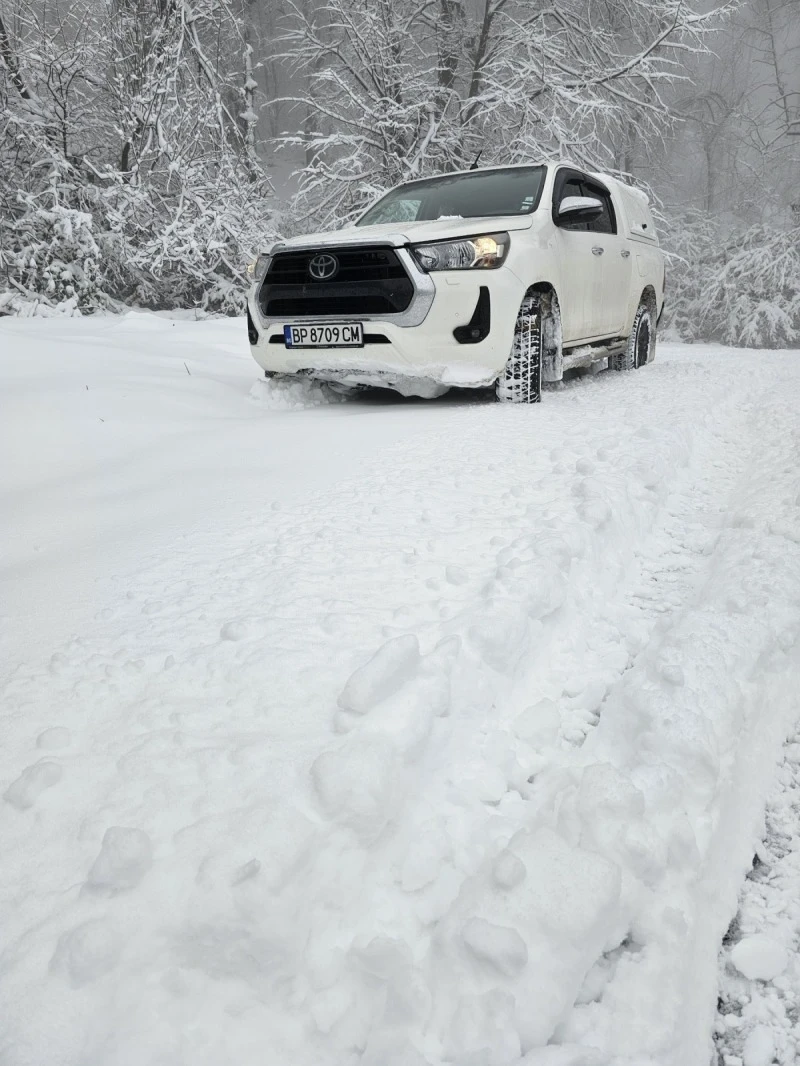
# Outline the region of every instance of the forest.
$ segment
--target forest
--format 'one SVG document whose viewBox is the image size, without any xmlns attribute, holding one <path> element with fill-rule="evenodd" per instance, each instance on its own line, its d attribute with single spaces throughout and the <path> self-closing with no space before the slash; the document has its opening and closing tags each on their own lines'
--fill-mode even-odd
<svg viewBox="0 0 800 1066">
<path fill-rule="evenodd" d="M 796 347 L 800 342 L 800 0 L 751 0 L 713 5 L 679 0 L 288 0 L 0 0 L 0 312 L 24 316 L 111 312 L 134 307 L 242 314 L 248 261 L 277 237 L 335 227 L 352 219 L 376 196 L 400 181 L 466 167 L 564 158 L 641 186 L 652 199 L 669 259 L 664 330 L 676 340 L 716 340 L 735 346 Z"/>
</svg>

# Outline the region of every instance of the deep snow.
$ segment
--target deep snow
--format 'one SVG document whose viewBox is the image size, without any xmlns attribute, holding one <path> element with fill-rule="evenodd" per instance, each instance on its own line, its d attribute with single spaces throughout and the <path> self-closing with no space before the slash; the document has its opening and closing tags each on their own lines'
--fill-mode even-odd
<svg viewBox="0 0 800 1066">
<path fill-rule="evenodd" d="M 527 1066 L 706 1066 L 712 1053 L 720 947 L 762 831 L 762 810 L 784 737 L 794 732 L 800 676 L 800 368 L 795 355 L 662 346 L 655 364 L 629 375 L 603 374 L 549 390 L 541 407 L 515 408 L 468 396 L 426 403 L 374 396 L 342 402 L 322 388 L 257 382 L 239 322 L 175 323 L 146 314 L 117 319 L 0 322 L 2 425 L 4 743 L 0 752 L 0 915 L 0 1061 L 5 1066 L 312 1064 Z M 759 942 L 738 948 L 757 967 L 771 962 Z M 786 998 L 777 972 L 769 995 Z"/>
</svg>

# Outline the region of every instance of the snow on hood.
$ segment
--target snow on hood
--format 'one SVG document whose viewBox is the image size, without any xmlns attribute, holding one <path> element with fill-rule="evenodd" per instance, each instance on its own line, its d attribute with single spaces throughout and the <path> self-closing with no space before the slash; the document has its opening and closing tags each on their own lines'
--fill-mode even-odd
<svg viewBox="0 0 800 1066">
<path fill-rule="evenodd" d="M 506 231 L 517 231 L 531 228 L 533 213 L 519 216 L 484 217 L 456 219 L 452 217 L 429 221 L 411 221 L 363 226 L 350 226 L 338 230 L 304 235 L 278 242 L 273 249 L 314 246 L 339 245 L 352 242 L 357 243 L 374 240 L 387 240 L 395 246 L 420 242 Z"/>
</svg>

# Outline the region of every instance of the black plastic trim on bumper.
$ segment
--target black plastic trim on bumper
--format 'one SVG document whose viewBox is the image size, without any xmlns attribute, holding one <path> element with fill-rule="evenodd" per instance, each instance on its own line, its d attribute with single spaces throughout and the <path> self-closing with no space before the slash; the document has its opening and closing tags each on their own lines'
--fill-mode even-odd
<svg viewBox="0 0 800 1066">
<path fill-rule="evenodd" d="M 251 315 L 249 308 L 247 310 L 247 324 L 249 343 L 253 346 L 257 345 L 259 341 L 259 334 Z"/>
<path fill-rule="evenodd" d="M 481 342 L 488 336 L 491 326 L 490 292 L 487 286 L 480 286 L 479 294 L 475 309 L 471 319 L 467 325 L 456 327 L 453 331 L 453 336 L 459 344 L 473 344 Z"/>
</svg>

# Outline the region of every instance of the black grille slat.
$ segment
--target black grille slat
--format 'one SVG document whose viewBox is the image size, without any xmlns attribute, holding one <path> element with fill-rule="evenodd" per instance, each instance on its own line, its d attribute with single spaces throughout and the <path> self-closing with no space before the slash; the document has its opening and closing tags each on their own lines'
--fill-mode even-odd
<svg viewBox="0 0 800 1066">
<path fill-rule="evenodd" d="M 275 287 L 270 296 L 266 308 L 267 317 L 337 315 L 353 313 L 370 314 L 392 314 L 405 309 L 407 302 L 395 299 L 393 293 L 380 291 L 376 286 L 370 286 L 370 290 L 348 286 L 348 291 L 337 290 L 331 293 L 332 285 L 319 285 L 316 292 L 310 293 L 289 292 L 287 287 Z"/>
<path fill-rule="evenodd" d="M 395 252 L 391 249 L 346 251 L 338 249 L 324 250 L 336 256 L 339 262 L 339 268 L 336 280 L 361 281 L 387 280 L 393 278 L 407 279 L 407 275 Z M 297 253 L 280 253 L 274 257 L 266 277 L 272 282 L 302 284 L 309 282 L 308 264 L 319 252 L 314 250 Z"/>
<path fill-rule="evenodd" d="M 414 288 L 395 250 L 388 247 L 366 248 L 327 248 L 277 253 L 273 258 L 259 294 L 261 308 L 266 317 L 347 316 L 398 314 L 407 309 L 414 295 Z M 313 279 L 309 272 L 309 263 L 321 251 L 335 256 L 338 261 L 338 271 L 332 279 L 320 281 Z"/>
</svg>

